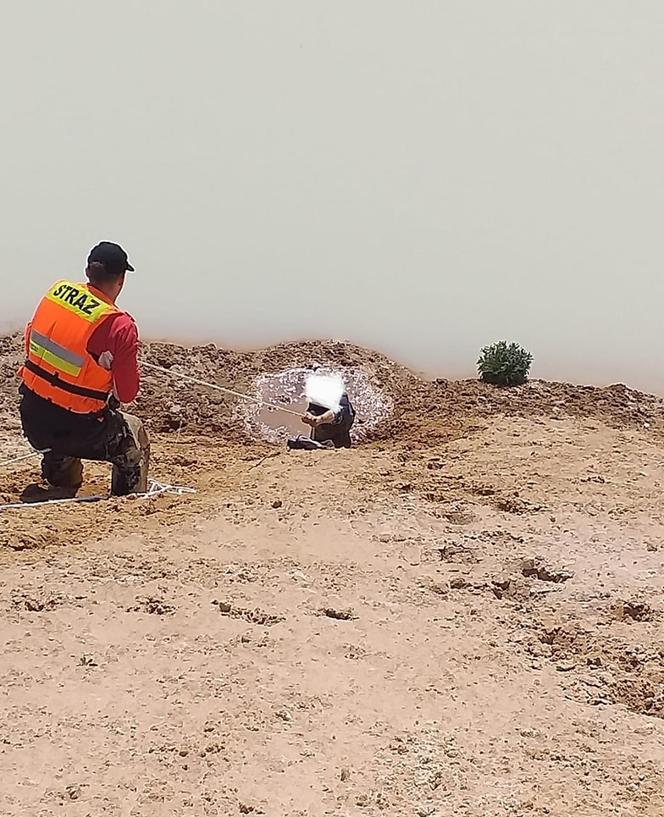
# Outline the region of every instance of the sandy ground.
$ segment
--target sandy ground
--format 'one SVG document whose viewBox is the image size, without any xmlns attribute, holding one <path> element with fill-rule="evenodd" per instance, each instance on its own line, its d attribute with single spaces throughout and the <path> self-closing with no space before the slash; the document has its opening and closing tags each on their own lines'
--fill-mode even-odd
<svg viewBox="0 0 664 817">
<path fill-rule="evenodd" d="M 154 476 L 197 488 L 197 495 L 0 512 L 0 700 L 0 815 L 146 817 L 173 815 L 386 815 L 456 815 L 649 816 L 664 814 L 664 527 L 662 497 L 664 454 L 656 417 L 630 424 L 614 413 L 516 410 L 512 404 L 478 409 L 415 421 L 416 405 L 394 418 L 391 434 L 347 452 L 287 452 L 279 447 L 237 441 L 193 428 L 153 435 Z M 3 501 L 14 500 L 37 476 L 36 461 L 3 469 Z M 107 466 L 91 464 L 85 491 L 104 492 Z M 6 414 L 3 451 L 18 451 L 15 422 Z"/>
</svg>

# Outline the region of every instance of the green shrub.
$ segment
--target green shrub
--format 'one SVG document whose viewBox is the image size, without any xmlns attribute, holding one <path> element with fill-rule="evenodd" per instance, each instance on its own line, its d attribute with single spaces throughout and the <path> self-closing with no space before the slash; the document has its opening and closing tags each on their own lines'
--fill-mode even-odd
<svg viewBox="0 0 664 817">
<path fill-rule="evenodd" d="M 526 382 L 532 361 L 532 355 L 518 344 L 501 341 L 484 347 L 477 362 L 478 370 L 481 380 L 487 383 L 504 386 L 511 386 L 520 385 Z"/>
</svg>

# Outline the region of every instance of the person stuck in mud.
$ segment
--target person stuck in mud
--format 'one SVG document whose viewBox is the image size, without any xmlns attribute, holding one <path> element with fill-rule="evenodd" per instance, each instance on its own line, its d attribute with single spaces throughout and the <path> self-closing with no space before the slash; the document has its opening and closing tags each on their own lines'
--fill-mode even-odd
<svg viewBox="0 0 664 817">
<path fill-rule="evenodd" d="M 355 421 L 355 412 L 340 378 L 316 374 L 309 378 L 306 385 L 306 394 L 308 402 L 306 413 L 301 421 L 311 427 L 310 438 L 299 436 L 288 441 L 288 447 L 309 449 L 322 448 L 351 448 L 350 431 Z"/>
<path fill-rule="evenodd" d="M 44 452 L 41 474 L 50 487 L 64 489 L 67 494 L 75 495 L 81 486 L 83 474 L 82 459 L 112 462 L 111 494 L 120 495 L 146 491 L 149 460 L 149 441 L 142 423 L 138 418 L 119 410 L 120 404 L 132 402 L 138 394 L 140 382 L 138 366 L 138 330 L 133 318 L 115 305 L 124 286 L 126 271 L 134 272 L 123 249 L 112 242 L 100 242 L 89 254 L 86 270 L 88 284 L 61 280 L 52 285 L 39 304 L 25 331 L 26 359 L 19 372 L 22 381 L 20 411 L 24 434 L 33 448 Z"/>
</svg>

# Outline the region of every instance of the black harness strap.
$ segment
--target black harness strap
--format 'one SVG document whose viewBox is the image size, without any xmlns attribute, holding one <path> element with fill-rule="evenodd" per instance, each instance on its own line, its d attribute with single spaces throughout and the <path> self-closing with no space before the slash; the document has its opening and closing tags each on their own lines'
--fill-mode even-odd
<svg viewBox="0 0 664 817">
<path fill-rule="evenodd" d="M 60 379 L 58 375 L 47 371 L 43 369 L 32 361 L 26 359 L 25 368 L 55 387 L 75 395 L 98 400 L 105 402 L 108 397 L 108 393 L 103 392 L 87 388 L 66 382 Z"/>
</svg>

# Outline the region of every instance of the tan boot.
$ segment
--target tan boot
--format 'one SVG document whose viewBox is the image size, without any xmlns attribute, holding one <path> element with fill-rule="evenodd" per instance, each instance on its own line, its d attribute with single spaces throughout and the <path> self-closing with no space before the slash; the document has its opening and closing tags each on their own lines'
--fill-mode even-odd
<svg viewBox="0 0 664 817">
<path fill-rule="evenodd" d="M 111 494 L 116 495 L 126 495 L 132 493 L 146 493 L 148 486 L 148 474 L 150 455 L 150 445 L 147 433 L 141 420 L 135 416 L 121 412 L 131 441 L 126 451 L 121 462 L 115 462 L 113 466 L 111 484 Z"/>
</svg>

